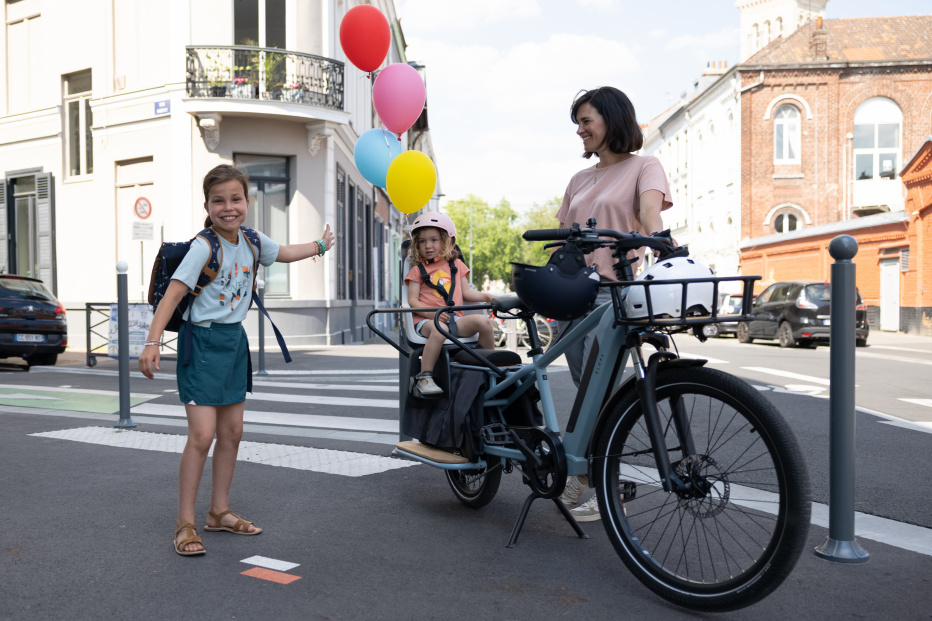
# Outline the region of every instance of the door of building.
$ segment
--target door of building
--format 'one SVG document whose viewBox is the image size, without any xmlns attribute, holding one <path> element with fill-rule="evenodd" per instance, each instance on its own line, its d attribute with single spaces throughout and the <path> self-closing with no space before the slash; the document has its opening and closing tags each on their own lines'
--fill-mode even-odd
<svg viewBox="0 0 932 621">
<path fill-rule="evenodd" d="M 899 266 L 899 258 L 881 260 L 881 273 L 880 330 L 885 331 L 899 331 L 899 281 L 900 277 Z"/>
</svg>

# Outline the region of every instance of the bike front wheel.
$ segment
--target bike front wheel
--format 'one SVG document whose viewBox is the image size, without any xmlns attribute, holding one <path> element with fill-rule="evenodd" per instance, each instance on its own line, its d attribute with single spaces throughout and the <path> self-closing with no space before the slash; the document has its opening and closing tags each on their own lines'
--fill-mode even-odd
<svg viewBox="0 0 932 621">
<path fill-rule="evenodd" d="M 621 559 L 642 583 L 667 600 L 688 608 L 707 611 L 735 610 L 760 601 L 780 585 L 794 567 L 806 543 L 811 509 L 809 481 L 803 458 L 790 428 L 769 401 L 747 383 L 720 371 L 699 367 L 661 369 L 656 375 L 656 394 L 661 430 L 673 472 L 690 487 L 688 491 L 664 492 L 640 400 L 635 390 L 630 390 L 614 404 L 596 446 L 593 474 L 604 527 Z M 676 425 L 674 411 L 685 424 Z"/>
</svg>

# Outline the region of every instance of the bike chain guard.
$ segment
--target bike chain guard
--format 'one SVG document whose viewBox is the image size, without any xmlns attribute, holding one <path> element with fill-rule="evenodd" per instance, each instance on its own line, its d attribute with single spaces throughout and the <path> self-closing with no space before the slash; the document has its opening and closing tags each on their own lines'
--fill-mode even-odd
<svg viewBox="0 0 932 621">
<path fill-rule="evenodd" d="M 557 497 L 564 491 L 567 473 L 565 453 L 560 436 L 552 431 L 535 427 L 507 429 L 515 445 L 526 457 L 526 461 L 520 464 L 525 481 L 537 496 L 548 499 Z"/>
</svg>

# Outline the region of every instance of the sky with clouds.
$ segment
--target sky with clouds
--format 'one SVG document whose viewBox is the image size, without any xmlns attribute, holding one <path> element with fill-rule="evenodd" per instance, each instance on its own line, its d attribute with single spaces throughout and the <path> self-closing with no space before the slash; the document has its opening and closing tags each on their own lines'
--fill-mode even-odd
<svg viewBox="0 0 932 621">
<path fill-rule="evenodd" d="M 429 120 L 443 203 L 472 193 L 493 204 L 504 198 L 520 210 L 562 195 L 571 175 L 596 161 L 581 159 L 581 145 L 569 116 L 570 104 L 578 90 L 612 84 L 629 95 L 643 124 L 673 104 L 711 61 L 737 62 L 739 51 L 739 13 L 734 0 L 512 0 L 394 0 L 407 44 L 407 59 L 425 65 Z M 932 14 L 931 0 L 828 0 L 826 18 Z"/>
</svg>

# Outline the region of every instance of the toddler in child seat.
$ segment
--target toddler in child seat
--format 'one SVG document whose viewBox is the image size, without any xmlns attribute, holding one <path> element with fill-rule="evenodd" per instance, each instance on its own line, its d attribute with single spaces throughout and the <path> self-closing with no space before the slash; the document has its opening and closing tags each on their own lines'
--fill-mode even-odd
<svg viewBox="0 0 932 621">
<path fill-rule="evenodd" d="M 408 288 L 408 300 L 412 307 L 431 307 L 442 308 L 448 305 L 448 299 L 455 305 L 463 305 L 464 301 L 478 303 L 491 301 L 494 296 L 470 288 L 468 280 L 469 270 L 459 257 L 455 247 L 456 227 L 451 218 L 438 212 L 428 212 L 417 217 L 412 226 L 412 238 L 408 256 L 415 266 L 405 275 L 405 283 Z M 460 338 L 478 334 L 479 348 L 494 349 L 492 326 L 485 313 L 465 316 L 461 311 L 455 311 L 455 317 L 443 310 L 432 312 L 415 313 L 413 319 L 417 332 L 428 339 L 421 356 L 421 371 L 416 377 L 416 385 L 422 395 L 437 395 L 444 391 L 434 382 L 433 371 L 446 337 L 434 328 L 434 314 L 440 313 L 440 321 L 447 323 L 454 321 L 456 325 L 456 335 Z M 421 266 L 429 277 L 429 282 L 425 282 L 422 277 Z"/>
</svg>

